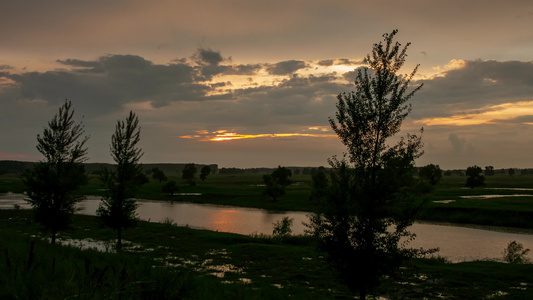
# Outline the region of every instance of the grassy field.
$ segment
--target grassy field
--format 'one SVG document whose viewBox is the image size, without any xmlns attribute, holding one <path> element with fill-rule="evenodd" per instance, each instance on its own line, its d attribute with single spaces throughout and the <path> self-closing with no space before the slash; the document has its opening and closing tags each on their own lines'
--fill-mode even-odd
<svg viewBox="0 0 533 300">
<path fill-rule="evenodd" d="M 193 229 L 166 224 L 140 222 L 137 227 L 127 230 L 124 237 L 130 244 L 120 253 L 108 252 L 104 253 L 67 246 L 51 245 L 41 237 L 39 226 L 32 221 L 31 212 L 26 210 L 0 210 L 0 299 L 335 299 L 352 298 L 349 293 L 337 280 L 327 265 L 322 253 L 318 252 L 311 237 L 291 237 L 284 240 L 265 236 L 255 237 Z M 533 265 L 517 265 L 486 261 L 452 264 L 439 259 L 417 259 L 404 266 L 398 276 L 387 278 L 382 287 L 374 294 L 393 299 L 486 299 L 498 295 L 504 295 L 498 299 L 532 299 Z M 83 240 L 112 244 L 115 234 L 111 229 L 103 228 L 96 217 L 75 215 L 72 230 L 60 234 L 61 241 Z"/>
<path fill-rule="evenodd" d="M 427 194 L 428 204 L 426 208 L 420 216 L 420 220 L 459 223 L 527 228 L 533 228 L 533 190 L 514 190 L 518 189 L 533 189 L 533 176 L 528 175 L 522 176 L 497 175 L 486 177 L 486 186 L 473 189 L 465 187 L 466 176 L 444 176 L 432 192 Z M 170 180 L 176 180 L 180 188 L 179 193 L 200 193 L 200 196 L 177 195 L 171 196 L 162 192 L 161 189 L 165 182 L 160 183 L 152 179 L 146 184 L 140 187 L 136 197 L 144 199 L 192 202 L 260 208 L 271 210 L 298 211 L 313 211 L 320 207 L 318 203 L 309 201 L 309 196 L 311 192 L 311 175 L 295 175 L 292 179 L 294 183 L 287 188 L 286 195 L 275 202 L 262 194 L 263 188 L 262 174 L 252 174 L 224 175 L 217 174 L 211 175 L 204 183 L 198 178 L 196 186 L 188 186 L 177 174 L 167 174 Z M 20 193 L 25 189 L 17 175 L 11 174 L 0 175 L 0 193 L 9 191 Z M 97 175 L 90 175 L 88 185 L 83 188 L 83 193 L 89 195 L 102 195 L 101 183 Z M 491 198 L 463 198 L 463 196 L 501 195 L 503 197 Z M 525 196 L 515 197 L 516 194 Z"/>
<path fill-rule="evenodd" d="M 429 202 L 427 208 L 420 217 L 426 220 L 487 225 L 526 228 L 533 228 L 533 176 L 522 176 L 497 175 L 486 177 L 485 186 L 472 189 L 464 187 L 466 178 L 462 176 L 445 176 L 433 192 L 428 195 Z"/>
</svg>

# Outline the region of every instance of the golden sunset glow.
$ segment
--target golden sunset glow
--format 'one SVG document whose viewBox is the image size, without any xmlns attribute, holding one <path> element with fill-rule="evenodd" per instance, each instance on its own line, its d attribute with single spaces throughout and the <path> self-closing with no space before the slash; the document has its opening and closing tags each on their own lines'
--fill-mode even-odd
<svg viewBox="0 0 533 300">
<path fill-rule="evenodd" d="M 225 130 L 221 130 L 215 131 L 210 133 L 204 130 L 195 132 L 197 133 L 193 135 L 188 135 L 180 136 L 180 138 L 188 139 L 192 139 L 202 141 L 206 141 L 217 142 L 238 140 L 245 139 L 273 138 L 294 137 L 315 137 L 319 138 L 328 137 L 336 137 L 336 135 L 330 134 L 324 134 L 302 133 L 282 133 L 260 134 L 241 134 L 234 132 Z M 310 127 L 312 128 L 316 128 L 317 131 L 319 127 Z"/>
<path fill-rule="evenodd" d="M 500 104 L 500 105 L 489 106 L 481 109 L 470 111 L 464 114 L 457 114 L 449 117 L 439 118 L 428 118 L 417 121 L 414 123 L 423 124 L 430 126 L 435 125 L 445 125 L 466 126 L 471 125 L 492 124 L 507 120 L 510 120 L 522 116 L 533 115 L 533 101 L 523 101 L 521 102 Z M 523 122 L 525 124 L 531 125 L 531 123 Z"/>
</svg>

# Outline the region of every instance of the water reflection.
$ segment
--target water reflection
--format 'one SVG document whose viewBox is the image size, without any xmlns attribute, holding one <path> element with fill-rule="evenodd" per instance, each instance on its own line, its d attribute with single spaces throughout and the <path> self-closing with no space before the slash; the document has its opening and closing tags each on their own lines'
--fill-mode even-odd
<svg viewBox="0 0 533 300">
<path fill-rule="evenodd" d="M 141 219 L 153 222 L 163 222 L 169 220 L 178 225 L 211 230 L 244 234 L 260 233 L 265 234 L 271 234 L 273 229 L 273 223 L 287 217 L 293 218 L 293 234 L 304 234 L 305 226 L 301 223 L 308 222 L 307 214 L 302 212 L 270 212 L 265 210 L 204 204 L 180 203 L 174 203 L 159 201 L 137 200 L 138 206 L 137 213 Z M 441 251 L 437 254 L 455 262 L 482 259 L 494 259 L 501 258 L 508 243 L 514 240 L 523 244 L 525 248 L 533 249 L 533 235 L 508 232 L 500 232 L 491 230 L 454 226 L 416 223 L 410 229 L 417 234 L 417 238 L 409 246 L 429 248 L 439 247 Z M 24 208 L 28 206 L 24 200 L 24 195 L 16 194 L 5 194 L 0 196 L 0 208 L 12 208 L 17 204 Z M 79 204 L 79 213 L 91 215 L 95 215 L 100 201 L 98 197 L 88 196 L 86 200 Z M 529 257 L 533 258 L 530 253 Z"/>
</svg>

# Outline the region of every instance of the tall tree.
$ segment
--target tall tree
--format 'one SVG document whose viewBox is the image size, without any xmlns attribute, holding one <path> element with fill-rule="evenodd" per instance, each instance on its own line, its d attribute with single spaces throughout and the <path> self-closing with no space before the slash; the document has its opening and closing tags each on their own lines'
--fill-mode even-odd
<svg viewBox="0 0 533 300">
<path fill-rule="evenodd" d="M 435 186 L 440 180 L 442 176 L 442 170 L 441 170 L 439 165 L 430 164 L 420 168 L 418 173 L 421 178 L 428 181 L 431 185 Z"/>
<path fill-rule="evenodd" d="M 101 178 L 107 191 L 102 200 L 97 212 L 97 214 L 107 226 L 117 230 L 117 248 L 120 249 L 122 245 L 122 230 L 135 225 L 138 219 L 136 212 L 137 204 L 133 198 L 137 188 L 145 181 L 139 161 L 143 154 L 142 150 L 136 146 L 140 139 L 140 128 L 138 125 L 138 118 L 131 110 L 129 115 L 125 121 L 118 121 L 115 132 L 112 136 L 112 140 L 110 148 L 111 156 L 117 165 L 115 170 L 104 169 L 101 174 Z"/>
<path fill-rule="evenodd" d="M 493 176 L 495 173 L 494 167 L 492 166 L 485 166 L 485 168 L 484 172 L 485 176 Z"/>
<path fill-rule="evenodd" d="M 163 181 L 167 181 L 168 179 L 163 171 L 156 167 L 152 169 L 153 175 L 152 173 L 152 178 L 160 183 Z"/>
<path fill-rule="evenodd" d="M 476 165 L 468 167 L 465 173 L 467 177 L 465 185 L 473 189 L 475 187 L 479 186 L 483 186 L 485 178 L 482 174 L 481 176 L 482 171 L 481 167 L 480 167 Z"/>
<path fill-rule="evenodd" d="M 327 197 L 328 193 L 328 189 L 329 181 L 328 176 L 324 167 L 319 167 L 317 172 L 312 175 L 312 191 L 309 200 L 319 202 L 323 201 Z"/>
<path fill-rule="evenodd" d="M 211 173 L 211 169 L 210 167 L 206 165 L 207 166 L 203 166 L 200 172 L 200 177 L 202 181 L 203 182 Z"/>
<path fill-rule="evenodd" d="M 408 134 L 406 139 L 402 137 L 395 145 L 389 140 L 400 131 L 402 123 L 411 110 L 411 105 L 407 103 L 422 86 L 410 87 L 418 66 L 408 75 L 400 76 L 396 74 L 404 64 L 409 43 L 403 47 L 393 39 L 397 32 L 395 29 L 392 33 L 383 35 L 384 40 L 373 46 L 372 55 L 367 55 L 366 60 L 369 66 L 358 69 L 355 84 L 355 92 L 338 94 L 336 119 L 329 118 L 330 126 L 347 147 L 349 160 L 345 157 L 339 161 L 335 156 L 329 160 L 331 167 L 329 193 L 322 209 L 311 221 L 311 226 L 344 283 L 354 292 L 358 291 L 361 299 L 365 299 L 368 293 L 378 286 L 383 276 L 394 273 L 405 259 L 421 254 L 421 251 L 400 246 L 400 239 L 413 240 L 415 235 L 407 231 L 421 205 L 420 197 L 416 197 L 418 192 L 414 164 L 414 160 L 422 154 L 422 142 L 419 136 Z"/>
<path fill-rule="evenodd" d="M 266 174 L 262 177 L 265 184 L 265 188 L 263 192 L 266 195 L 272 197 L 274 202 L 279 198 L 285 195 L 285 187 L 291 184 L 291 179 L 292 174 L 291 170 L 284 167 L 278 166 L 278 168 L 273 171 L 270 175 Z"/>
<path fill-rule="evenodd" d="M 87 176 L 82 163 L 87 160 L 87 148 L 85 147 L 88 137 L 82 137 L 85 131 L 82 123 L 76 123 L 73 118 L 74 112 L 71 101 L 65 101 L 58 112 L 48 124 L 48 127 L 44 129 L 43 134 L 37 136 L 37 149 L 45 158 L 36 164 L 34 168 L 23 173 L 22 178 L 27 188 L 28 201 L 35 211 L 36 220 L 43 225 L 45 230 L 51 232 L 51 242 L 55 244 L 57 232 L 67 229 L 71 222 L 71 217 L 75 210 L 75 204 L 82 200 L 83 196 L 79 192 L 79 188 L 87 182 Z"/>
<path fill-rule="evenodd" d="M 197 171 L 197 169 L 194 163 L 189 163 L 191 164 L 187 164 L 182 171 L 182 179 L 186 179 L 190 186 L 192 186 L 196 185 L 195 178 Z"/>
</svg>

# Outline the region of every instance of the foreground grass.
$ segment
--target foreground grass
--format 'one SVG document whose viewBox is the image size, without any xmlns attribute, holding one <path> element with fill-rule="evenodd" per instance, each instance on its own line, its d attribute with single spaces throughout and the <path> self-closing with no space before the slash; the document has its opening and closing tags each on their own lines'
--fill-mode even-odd
<svg viewBox="0 0 533 300">
<path fill-rule="evenodd" d="M 0 210 L 0 299 L 239 299 L 328 299 L 351 298 L 349 292 L 339 284 L 320 253 L 315 248 L 312 239 L 303 237 L 293 237 L 282 240 L 266 237 L 255 237 L 193 229 L 166 224 L 140 222 L 137 227 L 126 231 L 124 237 L 132 243 L 121 253 L 102 253 L 92 250 L 80 250 L 76 248 L 49 244 L 40 237 L 39 226 L 32 221 L 31 210 Z M 393 299 L 482 299 L 497 295 L 504 295 L 498 299 L 531 299 L 533 295 L 533 265 L 515 265 L 493 262 L 477 262 L 450 264 L 438 259 L 417 259 L 403 268 L 397 277 L 386 279 L 383 286 L 374 294 Z M 60 240 L 94 240 L 113 243 L 115 232 L 101 226 L 96 217 L 75 215 L 73 230 L 61 234 Z"/>
</svg>

